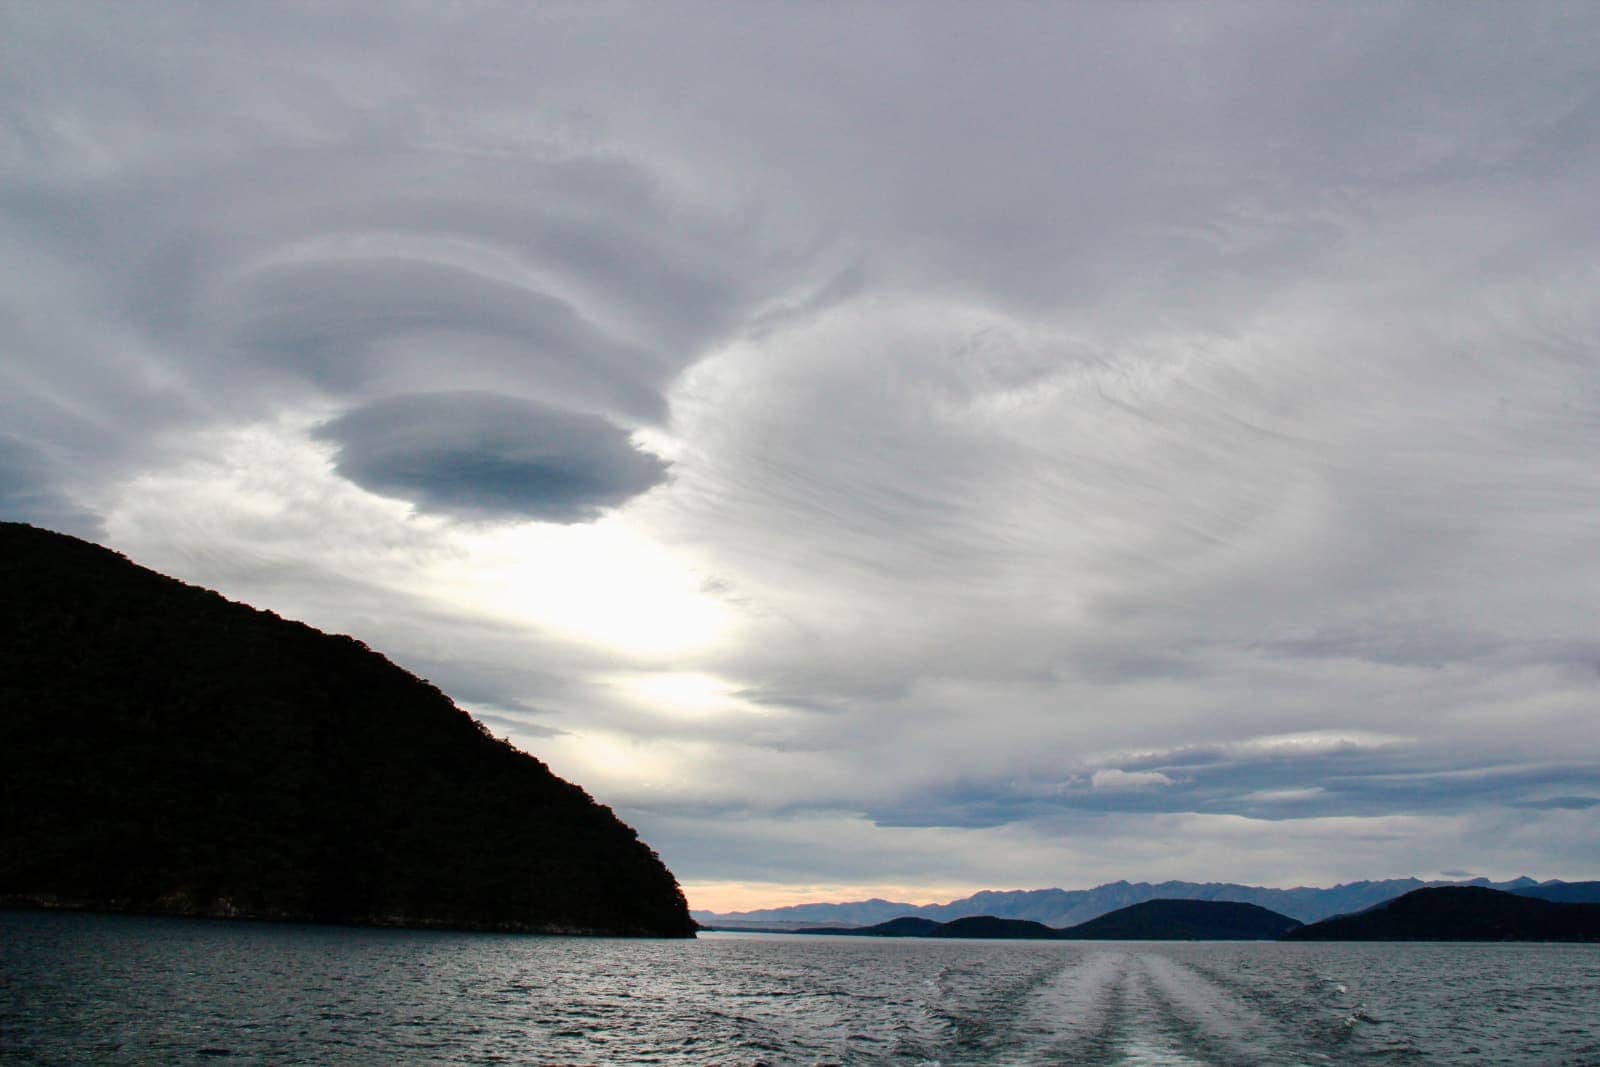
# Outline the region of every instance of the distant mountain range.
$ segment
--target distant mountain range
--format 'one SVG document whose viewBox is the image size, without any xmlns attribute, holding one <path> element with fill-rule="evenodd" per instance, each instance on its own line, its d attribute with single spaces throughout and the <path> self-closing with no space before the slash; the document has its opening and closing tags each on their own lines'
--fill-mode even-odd
<svg viewBox="0 0 1600 1067">
<path fill-rule="evenodd" d="M 1362 911 L 1308 924 L 1252 904 L 1224 901 L 1159 899 L 1133 904 L 1080 924 L 1059 929 L 1029 920 L 974 915 L 944 922 L 909 915 L 865 927 L 826 927 L 793 932 L 857 937 L 904 938 L 1143 941 L 1152 940 L 1473 941 L 1600 941 L 1600 903 L 1556 902 L 1480 886 L 1445 886 L 1420 888 Z"/>
<path fill-rule="evenodd" d="M 701 925 L 728 928 L 802 929 L 821 926 L 868 926 L 907 916 L 941 922 L 976 916 L 1026 920 L 1057 928 L 1075 926 L 1127 906 L 1157 899 L 1228 901 L 1256 905 L 1308 924 L 1337 915 L 1361 911 L 1421 888 L 1452 885 L 1497 889 L 1525 896 L 1564 902 L 1600 902 L 1600 881 L 1582 882 L 1544 881 L 1521 877 L 1502 883 L 1480 878 L 1460 882 L 1424 881 L 1414 878 L 1351 882 L 1327 888 L 1303 887 L 1280 889 L 1228 883 L 1199 883 L 1176 881 L 1157 883 L 1117 881 L 1086 890 L 1049 889 L 982 892 L 944 904 L 915 905 L 878 899 L 844 903 L 815 903 L 737 913 L 692 912 Z"/>
</svg>

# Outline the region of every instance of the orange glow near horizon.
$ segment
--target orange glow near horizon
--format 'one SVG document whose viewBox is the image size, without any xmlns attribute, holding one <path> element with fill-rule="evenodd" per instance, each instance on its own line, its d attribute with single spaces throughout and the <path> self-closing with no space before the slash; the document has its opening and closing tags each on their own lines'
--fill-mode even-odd
<svg viewBox="0 0 1600 1067">
<path fill-rule="evenodd" d="M 724 882 L 686 882 L 681 884 L 692 910 L 725 913 L 759 910 L 811 903 L 860 901 L 877 898 L 916 905 L 944 903 L 973 894 L 985 887 L 830 883 L 800 884 L 728 881 Z"/>
</svg>

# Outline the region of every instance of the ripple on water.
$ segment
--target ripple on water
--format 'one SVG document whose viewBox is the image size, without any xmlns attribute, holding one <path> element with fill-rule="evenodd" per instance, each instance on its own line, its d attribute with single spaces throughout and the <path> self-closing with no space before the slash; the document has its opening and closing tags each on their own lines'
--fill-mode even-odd
<svg viewBox="0 0 1600 1067">
<path fill-rule="evenodd" d="M 989 942 L 710 936 L 695 942 L 610 941 L 220 923 L 0 912 L 4 960 L 0 1023 L 8 1054 L 23 1062 L 324 1062 L 687 1064 L 1095 1064 L 1596 1063 L 1600 1054 L 1593 1003 L 1600 1002 L 1600 946 L 1438 946 Z"/>
</svg>

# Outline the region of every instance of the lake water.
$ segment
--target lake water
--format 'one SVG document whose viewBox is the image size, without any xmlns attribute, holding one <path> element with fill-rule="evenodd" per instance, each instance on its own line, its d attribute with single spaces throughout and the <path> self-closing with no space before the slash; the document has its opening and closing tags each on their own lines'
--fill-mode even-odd
<svg viewBox="0 0 1600 1067">
<path fill-rule="evenodd" d="M 1464 945 L 990 942 L 710 934 L 695 941 L 589 940 L 0 911 L 0 1061 L 53 1063 L 291 1063 L 1030 1064 L 1223 1065 L 1246 1064 L 1600 1064 L 1600 945 Z"/>
</svg>

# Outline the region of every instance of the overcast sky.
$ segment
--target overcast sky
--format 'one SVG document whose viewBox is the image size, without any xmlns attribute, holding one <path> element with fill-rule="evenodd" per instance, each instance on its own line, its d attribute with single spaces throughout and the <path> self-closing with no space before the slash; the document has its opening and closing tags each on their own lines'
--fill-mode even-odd
<svg viewBox="0 0 1600 1067">
<path fill-rule="evenodd" d="M 931 901 L 978 888 L 1083 887 L 1122 877 L 1314 884 L 1409 874 L 1600 878 L 1600 10 L 1591 5 L 1206 4 L 5 3 L 0 13 L 0 515 L 91 537 L 161 571 L 370 643 L 616 809 L 661 853 L 701 908 L 885 895 Z"/>
</svg>

